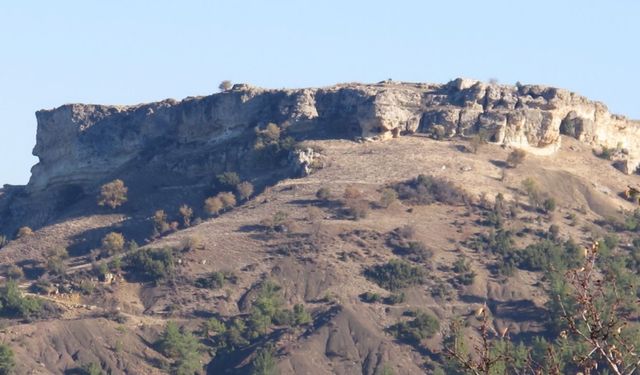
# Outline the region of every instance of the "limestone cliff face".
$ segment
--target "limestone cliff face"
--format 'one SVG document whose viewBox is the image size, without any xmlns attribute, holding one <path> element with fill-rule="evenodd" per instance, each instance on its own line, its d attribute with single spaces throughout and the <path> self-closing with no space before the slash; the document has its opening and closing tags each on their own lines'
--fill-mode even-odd
<svg viewBox="0 0 640 375">
<path fill-rule="evenodd" d="M 110 106 L 74 104 L 37 112 L 38 127 L 37 142 L 33 152 L 41 160 L 33 168 L 28 190 L 34 193 L 56 185 L 94 183 L 114 173 L 154 145 L 157 153 L 170 152 L 172 145 L 198 147 L 219 144 L 272 122 L 283 126 L 337 131 L 342 135 L 382 140 L 415 132 L 431 133 L 440 137 L 467 136 L 482 132 L 493 142 L 525 148 L 533 152 L 550 153 L 559 145 L 561 129 L 589 144 L 628 149 L 627 172 L 632 173 L 640 163 L 640 123 L 610 114 L 605 106 L 565 90 L 547 87 L 525 85 L 511 86 L 487 84 L 470 80 L 458 79 L 443 85 L 384 82 L 372 85 L 348 84 L 319 89 L 269 90 L 239 84 L 229 91 L 204 97 L 188 98 L 181 101 L 167 100 L 155 103 L 133 106 Z"/>
</svg>

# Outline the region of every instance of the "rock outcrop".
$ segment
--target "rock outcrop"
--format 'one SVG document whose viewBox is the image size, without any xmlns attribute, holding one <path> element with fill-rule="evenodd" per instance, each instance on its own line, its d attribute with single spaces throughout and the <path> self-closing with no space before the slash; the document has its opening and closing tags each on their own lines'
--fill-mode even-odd
<svg viewBox="0 0 640 375">
<path fill-rule="evenodd" d="M 387 81 L 372 85 L 346 84 L 317 89 L 271 90 L 236 84 L 231 90 L 205 97 L 191 97 L 180 101 L 170 100 L 135 106 L 110 106 L 73 104 L 37 112 L 38 129 L 36 145 L 33 152 L 40 160 L 33 168 L 27 190 L 35 193 L 56 185 L 94 183 L 114 173 L 143 152 L 165 153 L 164 145 L 182 145 L 189 147 L 211 146 L 242 135 L 271 122 L 290 128 L 308 129 L 350 137 L 385 139 L 416 132 L 430 133 L 438 137 L 468 136 L 482 132 L 491 141 L 544 153 L 552 152 L 559 144 L 561 131 L 590 144 L 627 149 L 629 154 L 624 168 L 627 173 L 633 173 L 640 163 L 640 123 L 610 114 L 604 105 L 562 89 L 529 85 L 512 86 L 489 84 L 471 80 L 457 79 L 446 84 L 412 84 Z"/>
</svg>

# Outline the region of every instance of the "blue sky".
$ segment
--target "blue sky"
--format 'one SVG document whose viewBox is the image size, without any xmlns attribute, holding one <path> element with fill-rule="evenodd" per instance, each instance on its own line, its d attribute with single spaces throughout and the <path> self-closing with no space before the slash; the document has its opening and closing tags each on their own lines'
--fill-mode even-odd
<svg viewBox="0 0 640 375">
<path fill-rule="evenodd" d="M 444 82 L 459 76 L 488 80 L 493 77 L 504 83 L 541 83 L 567 88 L 606 103 L 614 112 L 640 119 L 638 94 L 640 86 L 640 1 L 554 1 L 540 0 L 527 2 L 509 1 L 335 1 L 331 0 L 179 1 L 31 1 L 1 1 L 0 11 L 0 183 L 26 184 L 30 167 L 38 161 L 30 154 L 35 142 L 35 111 L 72 102 L 116 104 L 129 104 L 217 92 L 218 83 L 224 79 L 272 88 L 287 87 L 325 86 L 344 81 L 374 82 L 388 78 L 410 81 Z"/>
</svg>

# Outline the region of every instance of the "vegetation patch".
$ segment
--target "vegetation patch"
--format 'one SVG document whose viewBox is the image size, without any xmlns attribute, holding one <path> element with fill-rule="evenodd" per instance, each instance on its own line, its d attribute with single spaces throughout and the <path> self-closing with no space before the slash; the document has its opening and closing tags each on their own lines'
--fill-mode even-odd
<svg viewBox="0 0 640 375">
<path fill-rule="evenodd" d="M 370 280 L 374 282 L 383 288 L 393 291 L 413 285 L 422 284 L 424 281 L 425 273 L 422 268 L 412 265 L 405 261 L 395 259 L 388 262 L 388 263 L 376 265 L 366 269 L 364 275 Z"/>
<path fill-rule="evenodd" d="M 438 177 L 421 174 L 417 177 L 405 182 L 396 184 L 391 187 L 398 193 L 398 198 L 407 203 L 419 205 L 427 205 L 436 202 L 453 205 L 458 204 L 467 204 L 469 199 L 465 191 L 457 187 L 448 180 Z"/>
<path fill-rule="evenodd" d="M 398 323 L 390 327 L 389 330 L 397 339 L 408 344 L 416 346 L 420 345 L 421 341 L 431 337 L 440 330 L 440 326 L 439 321 L 435 317 L 428 313 L 419 310 L 410 314 L 415 316 L 413 320 Z"/>
<path fill-rule="evenodd" d="M 124 258 L 123 265 L 124 270 L 128 271 L 132 275 L 150 281 L 158 282 L 171 279 L 175 273 L 175 260 L 172 248 L 163 248 L 161 249 L 141 249 L 129 254 Z"/>
</svg>

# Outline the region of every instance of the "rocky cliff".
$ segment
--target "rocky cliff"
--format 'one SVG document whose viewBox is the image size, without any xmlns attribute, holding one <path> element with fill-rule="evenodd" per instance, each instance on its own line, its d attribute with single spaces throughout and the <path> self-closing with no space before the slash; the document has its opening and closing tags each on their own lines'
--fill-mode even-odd
<svg viewBox="0 0 640 375">
<path fill-rule="evenodd" d="M 191 97 L 180 101 L 170 100 L 135 106 L 110 106 L 73 104 L 37 112 L 37 143 L 33 152 L 39 159 L 27 188 L 34 193 L 52 186 L 70 184 L 91 184 L 115 173 L 127 163 L 153 147 L 159 155 L 166 151 L 160 145 L 181 145 L 188 148 L 216 145 L 272 122 L 291 129 L 299 128 L 351 137 L 386 139 L 416 132 L 430 133 L 438 137 L 468 136 L 479 133 L 485 134 L 490 141 L 522 148 L 541 153 L 551 153 L 559 144 L 561 131 L 590 144 L 628 149 L 623 169 L 632 174 L 640 163 L 640 123 L 610 114 L 604 105 L 562 89 L 529 85 L 505 86 L 460 79 L 444 84 L 412 84 L 387 81 L 372 85 L 346 84 L 326 88 L 287 90 L 270 90 L 237 84 L 230 91 L 203 97 Z"/>
</svg>

